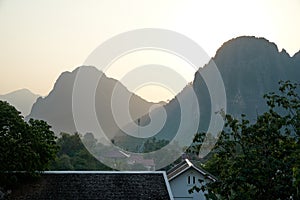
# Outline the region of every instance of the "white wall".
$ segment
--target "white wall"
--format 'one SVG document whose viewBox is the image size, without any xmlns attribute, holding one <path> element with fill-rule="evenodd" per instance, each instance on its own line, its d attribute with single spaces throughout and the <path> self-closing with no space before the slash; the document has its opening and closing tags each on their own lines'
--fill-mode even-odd
<svg viewBox="0 0 300 200">
<path fill-rule="evenodd" d="M 190 199 L 204 200 L 206 199 L 203 192 L 201 190 L 199 193 L 195 191 L 194 192 L 194 193 L 189 194 L 188 190 L 192 188 L 195 184 L 200 188 L 200 182 L 197 180 L 201 178 L 203 181 L 204 179 L 204 177 L 197 171 L 191 168 L 185 172 L 181 174 L 172 180 L 170 182 L 170 186 L 175 200 L 185 200 Z M 188 184 L 188 176 L 190 176 L 190 184 Z M 195 177 L 195 182 L 197 183 L 193 184 L 193 176 Z"/>
</svg>

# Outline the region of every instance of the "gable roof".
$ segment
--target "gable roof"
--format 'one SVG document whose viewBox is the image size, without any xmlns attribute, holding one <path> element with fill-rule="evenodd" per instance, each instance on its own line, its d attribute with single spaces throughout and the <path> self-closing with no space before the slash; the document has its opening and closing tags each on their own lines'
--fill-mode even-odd
<svg viewBox="0 0 300 200">
<path fill-rule="evenodd" d="M 189 160 L 187 158 L 180 163 L 171 169 L 167 172 L 167 177 L 169 181 L 173 180 L 175 178 L 186 171 L 192 168 L 193 169 L 197 171 L 205 177 L 213 182 L 217 180 L 215 177 L 203 169 L 196 166 Z"/>
<path fill-rule="evenodd" d="M 169 184 L 167 180 L 166 173 L 161 171 L 153 172 L 121 172 L 113 171 L 109 172 L 97 171 L 49 171 L 41 174 L 40 178 L 33 182 L 23 184 L 21 188 L 12 191 L 11 195 L 12 199 L 41 199 L 45 200 L 52 199 L 58 200 L 59 199 L 108 199 L 106 200 L 115 199 L 173 199 Z"/>
</svg>

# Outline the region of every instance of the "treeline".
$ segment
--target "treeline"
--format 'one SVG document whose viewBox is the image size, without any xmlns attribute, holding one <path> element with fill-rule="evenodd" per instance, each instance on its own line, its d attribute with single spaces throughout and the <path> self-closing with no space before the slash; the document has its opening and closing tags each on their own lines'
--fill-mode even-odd
<svg viewBox="0 0 300 200">
<path fill-rule="evenodd" d="M 111 153 L 117 153 L 108 147 L 104 147 L 104 145 L 96 139 L 92 133 L 87 133 L 83 136 L 77 133 L 73 134 L 61 133 L 59 137 L 55 140 L 58 148 L 58 153 L 57 151 L 56 157 L 50 164 L 49 170 L 97 170 L 101 171 L 114 170 L 99 161 L 96 157 L 100 158 L 101 157 L 105 159 L 105 155 L 109 157 Z M 138 153 L 145 153 L 152 152 L 161 148 L 168 144 L 168 141 L 164 140 L 159 140 L 155 138 L 152 138 L 145 141 L 142 151 Z M 147 170 L 147 168 L 140 166 L 140 168 L 137 168 L 138 164 L 135 165 L 133 169 Z M 151 157 L 147 157 L 142 156 L 141 159 L 151 159 Z M 153 162 L 157 163 L 161 161 L 154 158 Z M 116 158 L 116 161 L 122 161 L 122 157 L 118 157 L 120 158 Z M 127 168 L 130 169 L 129 165 Z M 122 156 L 122 154 L 119 155 Z"/>
</svg>

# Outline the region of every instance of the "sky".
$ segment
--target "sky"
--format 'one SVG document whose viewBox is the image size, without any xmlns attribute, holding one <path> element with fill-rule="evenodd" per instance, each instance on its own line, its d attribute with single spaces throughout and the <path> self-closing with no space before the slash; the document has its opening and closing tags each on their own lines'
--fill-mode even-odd
<svg viewBox="0 0 300 200">
<path fill-rule="evenodd" d="M 263 37 L 278 45 L 280 51 L 283 47 L 291 56 L 300 50 L 300 0 L 179 0 L 150 0 L 88 0 L 84 1 L 74 0 L 29 0 L 25 1 L 13 0 L 0 0 L 0 95 L 22 88 L 26 88 L 37 94 L 45 96 L 51 91 L 56 80 L 63 71 L 71 71 L 82 64 L 96 47 L 113 36 L 131 30 L 143 28 L 159 28 L 171 30 L 183 34 L 196 42 L 206 51 L 209 56 L 213 57 L 216 51 L 222 44 L 230 39 L 244 35 Z M 110 77 L 118 78 L 117 72 L 111 72 Z M 145 98 L 150 99 L 159 96 L 153 94 Z M 167 98 L 168 94 L 158 97 L 163 99 Z M 145 86 L 143 94 L 147 94 Z"/>
</svg>

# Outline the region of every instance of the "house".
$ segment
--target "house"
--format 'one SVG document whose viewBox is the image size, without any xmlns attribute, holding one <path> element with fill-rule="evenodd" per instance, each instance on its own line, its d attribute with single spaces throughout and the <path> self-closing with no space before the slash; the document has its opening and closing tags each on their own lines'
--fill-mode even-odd
<svg viewBox="0 0 300 200">
<path fill-rule="evenodd" d="M 34 181 L 28 181 L 22 184 L 21 188 L 13 189 L 10 195 L 10 199 L 22 199 L 27 200 L 31 199 L 42 200 L 62 199 L 66 200 L 81 199 L 103 199 L 107 200 L 126 199 L 134 200 L 143 199 L 156 199 L 158 200 L 173 199 L 169 184 L 167 178 L 166 173 L 161 171 L 144 172 L 130 171 L 60 171 L 49 171 L 41 174 L 39 178 Z"/>
<path fill-rule="evenodd" d="M 192 162 L 187 159 L 183 160 L 183 161 L 167 172 L 167 175 L 172 192 L 173 196 L 175 200 L 182 200 L 193 199 L 202 200 L 206 199 L 204 195 L 205 195 L 205 193 L 201 191 L 199 193 L 195 191 L 194 192 L 190 194 L 188 191 L 194 186 L 202 187 L 201 186 L 201 184 L 203 184 L 216 181 L 216 178 L 201 168 L 195 166 Z M 198 181 L 200 179 L 205 181 L 201 183 Z"/>
<path fill-rule="evenodd" d="M 131 170 L 141 170 L 154 171 L 155 169 L 155 163 L 153 159 L 146 159 L 142 156 L 144 155 L 126 153 L 120 150 L 113 150 L 115 151 L 110 151 L 98 158 L 101 160 L 109 159 L 105 161 L 108 162 L 114 162 L 112 163 L 117 169 L 118 165 L 118 164 L 123 163 L 126 165 L 124 166 L 131 166 Z"/>
<path fill-rule="evenodd" d="M 130 165 L 140 165 L 142 166 L 149 171 L 151 170 L 155 170 L 155 163 L 153 159 L 144 159 L 142 155 L 131 155 L 129 158 L 127 163 Z"/>
</svg>

